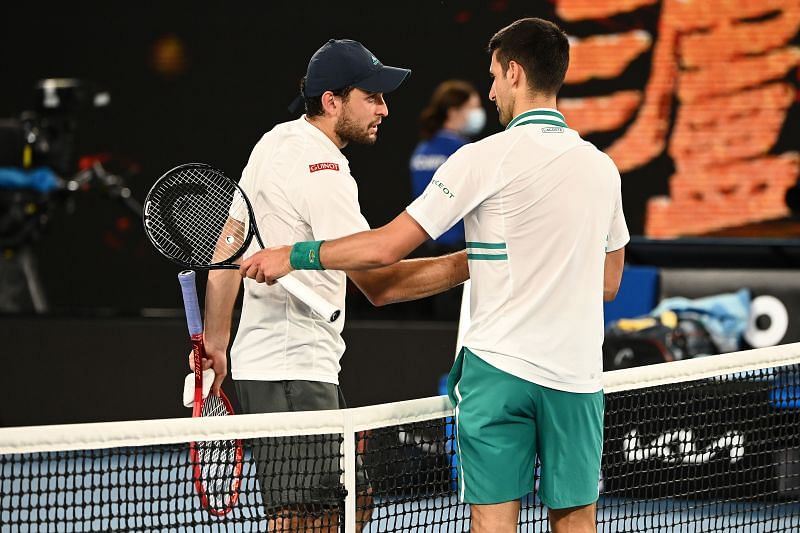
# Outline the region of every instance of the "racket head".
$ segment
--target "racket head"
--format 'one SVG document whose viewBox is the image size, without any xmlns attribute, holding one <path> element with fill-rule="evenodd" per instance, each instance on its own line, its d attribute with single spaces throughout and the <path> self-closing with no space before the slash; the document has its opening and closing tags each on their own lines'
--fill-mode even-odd
<svg viewBox="0 0 800 533">
<path fill-rule="evenodd" d="M 203 506 L 213 516 L 222 516 L 231 511 L 238 501 L 244 453 L 241 439 L 226 440 L 204 441 L 190 443 L 190 458 L 195 488 Z M 219 398 L 210 394 L 201 403 L 199 416 L 226 416 L 234 414 L 231 403 L 221 390 Z"/>
<path fill-rule="evenodd" d="M 193 269 L 236 268 L 232 263 L 246 251 L 256 230 L 252 208 L 248 199 L 237 183 L 229 178 L 221 171 L 205 163 L 186 163 L 169 170 L 154 183 L 146 197 L 143 212 L 144 229 L 151 243 L 165 257 L 182 266 Z"/>
</svg>

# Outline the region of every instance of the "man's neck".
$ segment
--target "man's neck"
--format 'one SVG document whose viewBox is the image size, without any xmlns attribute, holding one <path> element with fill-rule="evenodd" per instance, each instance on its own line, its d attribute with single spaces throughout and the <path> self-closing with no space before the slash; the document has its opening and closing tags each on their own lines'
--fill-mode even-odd
<svg viewBox="0 0 800 533">
<path fill-rule="evenodd" d="M 341 139 L 335 132 L 335 121 L 324 117 L 307 117 L 306 115 L 305 120 L 321 131 L 341 150 L 347 145 L 347 142 Z"/>
<path fill-rule="evenodd" d="M 542 96 L 540 97 L 531 97 L 518 100 L 514 105 L 512 118 L 516 117 L 522 113 L 534 109 L 545 108 L 556 109 L 556 97 L 554 96 L 546 97 Z"/>
</svg>

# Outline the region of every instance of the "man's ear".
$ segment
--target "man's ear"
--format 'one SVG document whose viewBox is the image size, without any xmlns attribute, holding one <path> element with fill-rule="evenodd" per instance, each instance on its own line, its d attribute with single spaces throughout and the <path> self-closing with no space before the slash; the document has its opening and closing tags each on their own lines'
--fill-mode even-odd
<svg viewBox="0 0 800 533">
<path fill-rule="evenodd" d="M 336 97 L 332 91 L 325 91 L 321 96 L 321 104 L 326 113 L 334 116 L 338 115 L 339 110 L 341 106 L 341 103 Z"/>
<path fill-rule="evenodd" d="M 519 84 L 524 76 L 524 72 L 520 64 L 510 59 L 506 75 L 512 85 L 519 85 Z"/>
</svg>

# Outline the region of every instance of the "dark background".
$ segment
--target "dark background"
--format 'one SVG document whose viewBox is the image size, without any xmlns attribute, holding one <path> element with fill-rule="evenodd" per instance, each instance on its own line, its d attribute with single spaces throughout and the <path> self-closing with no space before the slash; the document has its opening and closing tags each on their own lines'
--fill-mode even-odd
<svg viewBox="0 0 800 533">
<path fill-rule="evenodd" d="M 0 392 L 0 427 L 13 426 L 184 417 L 192 412 L 181 405 L 184 379 L 189 370 L 187 364 L 189 346 L 184 319 L 111 318 L 87 319 L 51 316 L 32 319 L 24 317 L 6 317 L 2 323 L 14 335 L 3 335 L 4 362 L 8 365 Z M 349 321 L 343 336 L 348 350 L 342 361 L 340 383 L 349 408 L 433 396 L 439 393 L 439 379 L 450 370 L 455 353 L 456 324 L 443 322 Z M 228 377 L 223 387 L 238 411 L 234 385 Z"/>
<path fill-rule="evenodd" d="M 488 100 L 488 57 L 484 49 L 494 31 L 524 15 L 557 19 L 552 3 L 505 0 L 482 1 L 338 2 L 332 5 L 284 2 L 144 2 L 133 4 L 104 2 L 3 4 L 0 38 L 0 117 L 14 117 L 34 106 L 34 82 L 47 77 L 75 77 L 92 81 L 111 93 L 111 106 L 77 115 L 79 154 L 107 153 L 129 172 L 127 182 L 140 202 L 153 181 L 166 170 L 188 160 L 210 162 L 232 176 L 239 175 L 256 140 L 276 123 L 293 118 L 287 111 L 312 53 L 329 38 L 353 38 L 363 42 L 386 64 L 412 68 L 412 77 L 388 99 L 390 113 L 374 147 L 350 146 L 345 151 L 359 185 L 362 210 L 372 227 L 387 223 L 411 201 L 407 160 L 417 141 L 417 118 L 437 83 L 452 77 L 471 80 L 482 94 L 489 118 L 484 136 L 499 130 L 496 111 Z M 173 268 L 146 244 L 136 215 L 98 189 L 72 195 L 70 210 L 57 204 L 44 235 L 35 245 L 42 281 L 53 311 L 137 314 L 141 308 L 175 307 L 179 301 Z M 625 182 L 626 213 L 632 233 L 641 233 L 645 198 L 664 192 L 671 165 L 668 159 L 656 161 Z M 572 36 L 611 32 L 635 25 L 655 32 L 658 6 L 604 22 L 604 26 L 561 23 Z M 156 42 L 175 37 L 183 46 L 183 70 L 171 76 L 158 72 L 154 58 Z M 648 75 L 649 52 L 613 83 L 614 87 L 643 85 Z M 616 134 L 605 134 L 589 139 L 606 146 Z M 576 96 L 587 87 L 565 88 L 566 96 Z M 383 315 L 395 317 L 414 313 L 395 310 Z M 591 90 L 604 92 L 607 83 Z"/>
<path fill-rule="evenodd" d="M 110 107 L 78 113 L 78 154 L 107 154 L 126 177 L 134 197 L 141 202 L 153 181 L 169 168 L 187 161 L 206 161 L 238 177 L 256 140 L 276 123 L 295 118 L 286 111 L 313 52 L 329 38 L 353 38 L 363 42 L 386 64 L 412 68 L 412 76 L 398 91 L 388 96 L 389 114 L 375 147 L 351 146 L 344 149 L 359 185 L 362 210 L 373 228 L 389 221 L 411 201 L 407 160 L 417 141 L 417 118 L 437 83 L 453 77 L 473 81 L 482 95 L 488 119 L 483 136 L 500 130 L 495 110 L 489 101 L 487 41 L 496 30 L 523 16 L 540 16 L 556 21 L 572 36 L 581 37 L 620 33 L 639 27 L 657 38 L 661 3 L 600 20 L 572 22 L 559 19 L 553 1 L 495 0 L 416 0 L 400 2 L 341 1 L 331 5 L 308 2 L 248 2 L 236 0 L 223 3 L 177 1 L 125 3 L 113 2 L 5 2 L 0 9 L 0 118 L 15 117 L 35 106 L 33 85 L 42 78 L 73 77 L 92 81 L 112 94 Z M 138 315 L 142 309 L 176 307 L 179 301 L 174 268 L 155 253 L 144 238 L 138 215 L 98 188 L 70 195 L 69 203 L 55 201 L 44 234 L 34 245 L 42 280 L 52 312 Z M 647 198 L 668 193 L 668 179 L 676 169 L 667 153 L 623 176 L 624 209 L 631 234 L 642 235 Z M 634 60 L 619 77 L 565 86 L 560 96 L 571 97 L 606 94 L 623 89 L 643 89 L 649 77 L 652 50 Z M 420 307 L 411 305 L 374 314 L 359 294 L 352 294 L 353 316 L 400 319 L 419 315 Z M 800 105 L 792 107 L 772 153 L 798 149 Z M 182 48 L 182 64 L 171 73 L 158 68 L 158 43 L 177 42 Z M 603 149 L 625 132 L 625 127 L 616 131 L 586 136 Z M 779 229 L 783 238 L 796 238 L 800 225 Z M 639 263 L 648 263 L 648 252 L 636 253 Z M 796 68 L 787 76 L 796 79 Z"/>
</svg>

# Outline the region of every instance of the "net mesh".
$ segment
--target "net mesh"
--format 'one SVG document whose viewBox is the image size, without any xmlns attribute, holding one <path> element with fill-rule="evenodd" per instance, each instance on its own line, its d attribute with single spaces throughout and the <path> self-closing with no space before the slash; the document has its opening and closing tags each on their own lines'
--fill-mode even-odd
<svg viewBox="0 0 800 533">
<path fill-rule="evenodd" d="M 199 441 L 190 443 L 190 459 L 192 464 L 195 486 L 201 501 L 201 505 L 214 515 L 226 514 L 237 501 L 244 450 L 240 439 L 227 439 L 225 440 Z M 223 416 L 229 416 L 227 397 L 210 395 L 202 402 L 202 416 L 206 417 Z"/>
<path fill-rule="evenodd" d="M 191 530 L 200 531 L 469 531 L 469 506 L 458 503 L 458 464 L 454 444 L 454 423 L 447 399 L 438 397 L 334 412 L 244 415 L 207 420 L 190 419 L 0 430 L 0 529 L 7 531 Z M 607 373 L 605 435 L 597 514 L 599 531 L 619 532 L 656 531 L 800 531 L 800 345 L 785 346 Z M 192 480 L 188 442 L 241 439 L 244 452 L 238 501 L 228 513 L 217 517 L 202 508 Z M 521 498 L 520 531 L 549 531 L 547 513 L 534 492 Z M 538 469 L 530 475 L 538 482 Z"/>
</svg>

